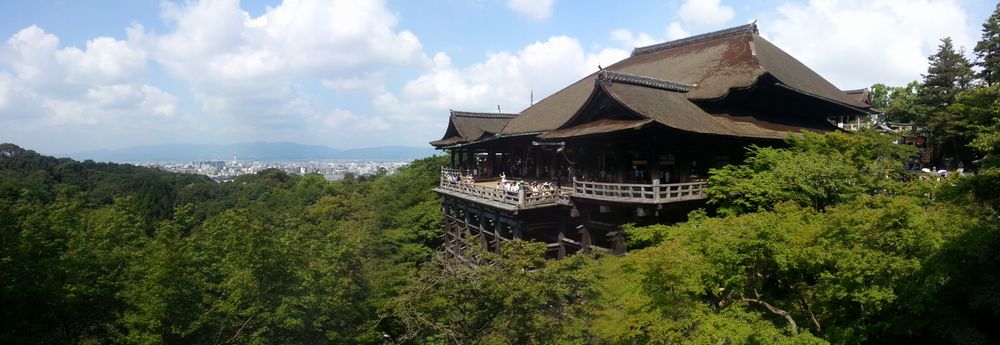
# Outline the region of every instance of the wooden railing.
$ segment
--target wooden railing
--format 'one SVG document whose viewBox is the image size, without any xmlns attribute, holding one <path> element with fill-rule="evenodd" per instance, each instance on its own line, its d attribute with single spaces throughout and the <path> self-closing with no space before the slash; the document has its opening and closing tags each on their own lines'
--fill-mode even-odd
<svg viewBox="0 0 1000 345">
<path fill-rule="evenodd" d="M 560 190 L 553 190 L 537 193 L 531 193 L 522 188 L 517 192 L 513 192 L 500 189 L 486 187 L 466 182 L 459 178 L 457 182 L 449 178 L 453 176 L 460 177 L 461 175 L 459 171 L 455 169 L 442 168 L 440 183 L 440 188 L 446 190 L 457 192 L 480 199 L 506 204 L 520 208 L 527 208 L 552 204 L 556 204 L 560 199 Z"/>
<path fill-rule="evenodd" d="M 573 197 L 585 198 L 608 201 L 655 204 L 691 200 L 703 199 L 707 197 L 703 190 L 708 186 L 706 182 L 677 183 L 669 184 L 660 184 L 658 180 L 650 184 L 635 184 L 592 182 L 581 181 L 574 179 L 573 184 Z"/>
<path fill-rule="evenodd" d="M 456 181 L 451 177 L 458 177 L 462 176 L 458 170 L 442 168 L 440 182 L 440 189 L 459 193 L 482 200 L 506 204 L 518 209 L 559 204 L 571 204 L 570 197 L 575 197 L 606 201 L 633 203 L 656 204 L 703 199 L 707 197 L 703 190 L 707 187 L 707 182 L 701 182 L 662 184 L 655 180 L 652 184 L 635 184 L 592 182 L 581 181 L 574 179 L 572 189 L 564 188 L 538 193 L 531 193 L 522 188 L 518 192 L 514 192 L 482 186 L 467 182 L 460 178 Z"/>
</svg>

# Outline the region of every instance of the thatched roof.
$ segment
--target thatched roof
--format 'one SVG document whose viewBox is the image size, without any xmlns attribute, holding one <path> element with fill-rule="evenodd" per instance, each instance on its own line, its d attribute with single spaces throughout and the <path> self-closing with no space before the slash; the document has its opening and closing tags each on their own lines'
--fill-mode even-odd
<svg viewBox="0 0 1000 345">
<path fill-rule="evenodd" d="M 868 88 L 862 88 L 864 89 L 848 90 L 844 90 L 843 92 L 852 98 L 861 103 L 871 106 L 870 92 Z"/>
<path fill-rule="evenodd" d="M 430 143 L 432 146 L 441 147 L 471 142 L 499 133 L 511 118 L 515 117 L 518 114 L 504 113 L 488 113 L 459 111 L 451 110 L 450 112 L 449 123 L 445 135 L 439 140 Z"/>
<path fill-rule="evenodd" d="M 788 136 L 783 125 L 758 121 L 738 121 L 746 117 L 720 116 L 704 117 L 709 115 L 692 102 L 724 99 L 732 90 L 750 88 L 762 80 L 812 99 L 851 111 L 866 112 L 869 106 L 846 94 L 797 60 L 758 35 L 756 24 L 751 24 L 738 27 L 636 49 L 630 57 L 604 69 L 608 73 L 618 73 L 617 77 L 626 79 L 608 81 L 614 90 L 606 91 L 641 116 L 671 127 L 699 133 L 773 138 Z M 593 96 L 599 73 L 595 72 L 531 106 L 512 119 L 500 132 L 504 135 L 552 131 L 565 128 Z M 552 137 L 556 134 L 547 134 L 542 137 Z M 656 80 L 664 84 L 657 87 Z"/>
</svg>

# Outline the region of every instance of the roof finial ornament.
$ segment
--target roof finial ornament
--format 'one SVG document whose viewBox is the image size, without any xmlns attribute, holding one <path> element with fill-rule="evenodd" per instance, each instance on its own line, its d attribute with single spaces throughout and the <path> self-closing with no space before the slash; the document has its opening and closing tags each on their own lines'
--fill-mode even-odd
<svg viewBox="0 0 1000 345">
<path fill-rule="evenodd" d="M 598 66 L 599 71 L 602 71 L 603 69 L 599 63 Z"/>
<path fill-rule="evenodd" d="M 498 113 L 502 113 L 499 103 L 497 106 Z"/>
</svg>

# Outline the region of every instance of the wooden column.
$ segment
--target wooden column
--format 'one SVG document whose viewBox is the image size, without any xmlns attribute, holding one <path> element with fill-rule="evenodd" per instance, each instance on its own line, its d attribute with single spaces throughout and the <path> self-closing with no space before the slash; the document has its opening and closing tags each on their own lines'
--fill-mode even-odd
<svg viewBox="0 0 1000 345">
<path fill-rule="evenodd" d="M 539 179 L 543 178 L 542 174 L 543 172 L 543 152 L 540 148 L 535 149 L 535 157 L 534 161 L 535 169 L 534 178 Z"/>
<path fill-rule="evenodd" d="M 449 167 L 452 168 L 456 168 L 455 163 L 456 163 L 456 159 L 455 149 L 449 149 L 450 160 L 450 164 Z"/>
<path fill-rule="evenodd" d="M 454 154 L 458 156 L 458 165 L 456 168 L 461 170 L 465 168 L 465 162 L 464 157 L 463 150 L 459 148 L 455 148 L 456 152 Z"/>
<path fill-rule="evenodd" d="M 486 220 L 487 220 L 484 214 L 480 213 L 479 218 L 479 231 L 481 235 L 485 233 L 486 231 Z M 489 249 L 489 242 L 487 239 L 486 246 L 487 252 Z M 494 238 L 494 242 L 498 239 Z M 483 238 L 485 239 L 485 235 Z"/>
<path fill-rule="evenodd" d="M 628 174 L 628 170 L 631 163 L 624 146 L 618 145 L 615 149 L 616 163 L 615 182 L 620 183 L 625 183 L 625 178 Z"/>
<path fill-rule="evenodd" d="M 500 254 L 501 250 L 501 244 L 500 231 L 502 227 L 499 216 L 498 215 L 493 231 L 495 242 L 494 241 L 495 248 L 495 252 Z"/>
<path fill-rule="evenodd" d="M 557 236 L 558 243 L 558 247 L 557 258 L 561 259 L 565 258 L 566 254 L 565 241 L 564 242 L 565 234 L 565 229 L 566 225 L 565 222 L 560 223 Z"/>
<path fill-rule="evenodd" d="M 655 142 L 649 146 L 647 162 L 647 166 L 651 181 L 661 178 L 661 172 L 659 156 L 659 152 Z M 665 183 L 667 181 L 662 181 Z"/>
<path fill-rule="evenodd" d="M 580 240 L 581 246 L 580 252 L 585 253 L 590 253 L 591 251 L 592 240 L 590 231 L 589 230 L 585 223 L 582 225 L 578 226 L 580 236 Z"/>
<path fill-rule="evenodd" d="M 613 245 L 612 249 L 614 253 L 620 255 L 624 255 L 626 251 L 625 246 L 625 240 L 621 230 L 620 229 L 608 234 L 611 235 L 611 241 Z"/>
<path fill-rule="evenodd" d="M 470 148 L 466 150 L 467 157 L 466 158 L 467 169 L 471 171 L 477 168 L 477 162 L 475 158 L 475 150 Z"/>
<path fill-rule="evenodd" d="M 489 158 L 488 156 L 490 168 L 489 176 L 499 176 L 500 169 L 499 168 L 497 163 L 497 159 L 495 149 L 491 147 L 489 150 Z"/>
</svg>

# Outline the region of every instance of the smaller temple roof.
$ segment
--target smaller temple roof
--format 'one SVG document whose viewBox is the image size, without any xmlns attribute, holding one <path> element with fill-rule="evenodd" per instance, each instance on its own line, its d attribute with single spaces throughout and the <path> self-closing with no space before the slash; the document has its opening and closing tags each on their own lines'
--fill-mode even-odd
<svg viewBox="0 0 1000 345">
<path fill-rule="evenodd" d="M 438 148 L 475 141 L 487 136 L 499 133 L 509 120 L 518 114 L 508 113 L 497 113 L 471 112 L 450 110 L 449 124 L 445 134 L 442 139 L 429 143 Z"/>
<path fill-rule="evenodd" d="M 861 88 L 863 89 L 849 90 L 842 90 L 845 94 L 859 102 L 866 105 L 871 106 L 870 92 L 868 88 Z"/>
</svg>

